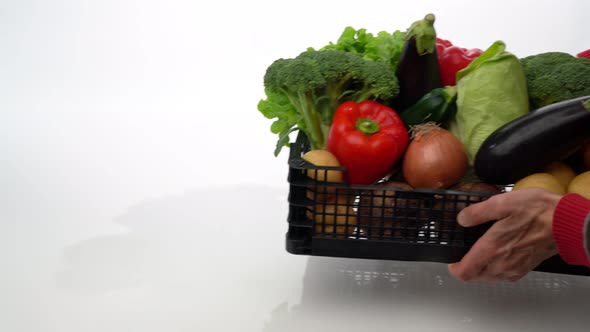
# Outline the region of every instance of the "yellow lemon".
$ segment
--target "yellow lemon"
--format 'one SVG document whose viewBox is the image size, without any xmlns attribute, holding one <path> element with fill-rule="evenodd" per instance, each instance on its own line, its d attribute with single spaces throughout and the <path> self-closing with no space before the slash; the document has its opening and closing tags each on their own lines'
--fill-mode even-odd
<svg viewBox="0 0 590 332">
<path fill-rule="evenodd" d="M 519 180 L 515 183 L 512 190 L 517 190 L 527 188 L 540 188 L 558 194 L 565 194 L 566 190 L 565 186 L 563 186 L 556 176 L 548 173 L 534 173 Z"/>
<path fill-rule="evenodd" d="M 567 189 L 567 193 L 576 193 L 581 195 L 590 200 L 590 171 L 585 172 L 581 173 L 574 178 L 570 183 Z"/>
<path fill-rule="evenodd" d="M 570 182 L 576 175 L 575 171 L 569 166 L 563 162 L 559 161 L 555 161 L 550 164 L 543 169 L 542 172 L 551 174 L 551 175 L 555 176 L 566 189 Z"/>
</svg>

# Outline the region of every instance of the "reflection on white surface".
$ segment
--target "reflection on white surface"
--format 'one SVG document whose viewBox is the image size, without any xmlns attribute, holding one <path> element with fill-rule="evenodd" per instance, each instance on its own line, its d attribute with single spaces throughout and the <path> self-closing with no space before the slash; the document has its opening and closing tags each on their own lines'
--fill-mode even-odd
<svg viewBox="0 0 590 332">
<path fill-rule="evenodd" d="M 320 257 L 310 257 L 307 264 L 301 302 L 292 306 L 281 304 L 276 307 L 265 327 L 264 332 L 297 331 L 303 328 L 320 331 L 357 331 L 361 330 L 388 331 L 395 329 L 410 331 L 576 331 L 586 330 L 588 325 L 585 315 L 590 301 L 590 279 L 584 277 L 533 272 L 517 283 L 505 282 L 494 284 L 467 284 L 450 277 L 444 264 L 351 259 Z"/>
<path fill-rule="evenodd" d="M 85 301 L 103 299 L 103 306 L 93 307 L 106 316 L 85 315 L 87 319 L 107 319 L 106 326 L 117 331 L 116 320 L 122 319 L 132 326 L 154 331 L 167 327 L 178 329 L 217 327 L 225 331 L 241 330 L 270 332 L 307 330 L 342 331 L 357 331 L 370 325 L 372 331 L 388 331 L 395 325 L 410 331 L 426 331 L 435 326 L 441 330 L 490 331 L 516 328 L 539 331 L 551 331 L 565 324 L 572 331 L 577 331 L 588 323 L 581 319 L 590 301 L 590 278 L 533 272 L 517 283 L 465 284 L 450 277 L 444 264 L 291 256 L 284 251 L 284 233 L 286 229 L 286 192 L 259 186 L 236 186 L 197 190 L 181 195 L 147 201 L 131 208 L 115 221 L 129 228 L 127 233 L 99 236 L 70 245 L 63 252 L 63 264 L 55 276 L 59 297 Z M 89 308 L 76 301 L 69 303 L 72 311 L 83 315 Z M 117 311 L 106 308 L 118 301 Z M 77 328 L 90 328 L 85 323 Z M 126 316 L 112 316 L 117 312 Z"/>
<path fill-rule="evenodd" d="M 194 190 L 184 194 L 146 201 L 132 207 L 114 220 L 128 230 L 119 234 L 102 235 L 76 242 L 64 248 L 58 268 L 55 272 L 55 300 L 62 302 L 63 307 L 52 309 L 67 331 L 105 331 L 127 331 L 140 328 L 144 331 L 204 331 L 209 328 L 226 331 L 258 331 L 276 301 L 295 300 L 302 286 L 297 279 L 304 267 L 305 258 L 290 256 L 284 251 L 284 233 L 286 229 L 286 195 L 284 191 L 261 186 L 226 186 Z M 227 320 L 228 314 L 236 319 Z"/>
<path fill-rule="evenodd" d="M 47 219 L 40 218 L 47 210 L 36 211 L 39 220 L 28 219 L 29 227 L 14 228 L 15 241 L 0 254 L 1 261 L 15 262 L 15 267 L 0 286 L 6 288 L 2 311 L 8 318 L 0 320 L 0 331 L 86 332 L 232 331 L 280 332 L 297 331 L 390 331 L 394 328 L 406 331 L 496 331 L 500 330 L 539 331 L 578 331 L 590 323 L 590 319 L 584 314 L 590 302 L 590 278 L 539 273 L 533 273 L 518 283 L 480 284 L 464 284 L 450 277 L 444 264 L 297 256 L 285 252 L 287 191 L 263 186 L 240 185 L 195 189 L 182 194 L 147 200 L 134 205 L 112 220 L 88 223 L 94 230 L 92 236 L 80 236 L 79 231 L 84 214 L 65 206 L 54 206 Z M 46 222 L 60 228 L 66 240 L 54 238 L 41 226 Z"/>
</svg>

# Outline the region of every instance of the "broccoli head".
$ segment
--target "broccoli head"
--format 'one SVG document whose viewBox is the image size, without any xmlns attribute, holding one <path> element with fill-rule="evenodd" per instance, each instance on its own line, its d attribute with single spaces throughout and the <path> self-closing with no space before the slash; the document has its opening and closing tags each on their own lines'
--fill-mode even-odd
<svg viewBox="0 0 590 332">
<path fill-rule="evenodd" d="M 521 61 L 527 80 L 527 85 L 531 109 L 535 109 L 558 102 L 583 96 L 590 95 L 590 59 L 579 58 L 566 53 L 558 52 L 546 52 L 522 58 Z"/>
<path fill-rule="evenodd" d="M 307 135 L 312 149 L 325 149 L 327 136 L 335 110 L 342 102 L 352 100 L 358 102 L 369 99 L 380 101 L 386 103 L 392 100 L 399 92 L 398 80 L 394 72 L 387 64 L 367 59 L 355 53 L 337 50 L 308 50 L 293 58 L 276 60 L 268 67 L 264 76 L 264 83 L 266 98 L 259 102 L 258 109 L 267 118 L 276 119 L 270 130 L 280 136 L 275 154 L 279 153 L 282 147 L 289 144 L 289 134 L 295 130 L 301 130 Z"/>
</svg>

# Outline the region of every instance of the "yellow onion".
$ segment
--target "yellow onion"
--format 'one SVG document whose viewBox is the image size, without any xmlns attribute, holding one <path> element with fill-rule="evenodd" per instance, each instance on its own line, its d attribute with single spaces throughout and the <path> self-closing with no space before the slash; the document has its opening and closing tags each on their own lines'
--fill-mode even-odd
<svg viewBox="0 0 590 332">
<path fill-rule="evenodd" d="M 432 188 L 439 189 L 446 188 L 456 183 L 466 174 L 468 167 L 468 159 L 466 151 L 462 143 L 449 131 L 439 126 L 434 122 L 430 122 L 412 127 L 412 137 L 405 154 L 403 161 L 402 169 L 405 180 L 414 188 Z"/>
</svg>

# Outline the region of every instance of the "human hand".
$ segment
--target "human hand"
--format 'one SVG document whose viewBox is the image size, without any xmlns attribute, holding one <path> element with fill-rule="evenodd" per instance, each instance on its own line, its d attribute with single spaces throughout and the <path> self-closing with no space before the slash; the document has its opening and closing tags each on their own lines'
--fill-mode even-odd
<svg viewBox="0 0 590 332">
<path fill-rule="evenodd" d="M 458 223 L 465 227 L 469 227 L 496 220 L 490 229 L 482 235 L 460 262 L 448 265 L 449 273 L 462 281 L 481 281 L 493 283 L 499 281 L 517 281 L 537 266 L 544 260 L 556 254 L 557 250 L 552 234 L 553 213 L 561 196 L 541 189 L 533 188 L 527 188 L 495 195 L 482 202 L 471 205 L 463 209 L 457 216 Z"/>
</svg>

